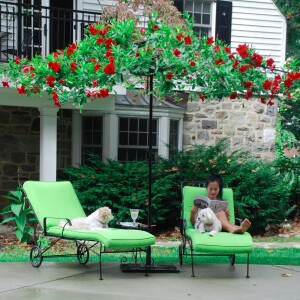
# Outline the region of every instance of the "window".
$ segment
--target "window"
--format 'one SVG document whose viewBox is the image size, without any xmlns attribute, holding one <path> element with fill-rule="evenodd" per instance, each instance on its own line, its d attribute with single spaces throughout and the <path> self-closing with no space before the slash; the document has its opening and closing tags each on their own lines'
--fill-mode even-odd
<svg viewBox="0 0 300 300">
<path fill-rule="evenodd" d="M 86 161 L 87 155 L 88 153 L 92 153 L 97 154 L 102 158 L 102 150 L 103 128 L 103 120 L 102 116 L 83 116 L 82 119 L 82 152 L 81 150 L 82 156 L 82 162 Z"/>
<path fill-rule="evenodd" d="M 144 161 L 148 160 L 149 156 L 148 145 L 149 133 L 149 120 L 146 118 L 128 118 L 120 117 L 119 120 L 119 136 L 118 155 L 118 159 L 122 161 Z M 158 120 L 154 118 L 152 125 L 152 146 L 153 160 L 157 159 L 158 151 Z"/>
<path fill-rule="evenodd" d="M 170 130 L 169 145 L 174 149 L 178 149 L 178 141 L 179 135 L 178 137 L 179 131 L 179 121 L 177 120 L 172 120 L 171 118 L 170 123 Z"/>
<path fill-rule="evenodd" d="M 194 20 L 194 31 L 201 36 L 209 36 L 212 34 L 211 31 L 211 19 L 212 15 L 211 10 L 212 2 L 195 0 L 186 0 L 185 3 L 185 10 Z"/>
</svg>

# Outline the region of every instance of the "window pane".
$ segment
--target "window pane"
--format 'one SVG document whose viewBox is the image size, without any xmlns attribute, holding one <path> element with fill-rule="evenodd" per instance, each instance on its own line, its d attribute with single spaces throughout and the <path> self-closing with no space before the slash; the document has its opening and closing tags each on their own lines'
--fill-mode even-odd
<svg viewBox="0 0 300 300">
<path fill-rule="evenodd" d="M 93 129 L 96 130 L 101 130 L 102 128 L 102 117 L 94 117 L 93 120 Z"/>
<path fill-rule="evenodd" d="M 96 132 L 93 137 L 93 144 L 101 145 L 102 143 L 102 136 L 100 132 L 98 133 L 100 134 L 96 134 Z"/>
<path fill-rule="evenodd" d="M 196 1 L 195 0 L 194 7 L 194 11 L 197 12 L 202 12 L 202 4 L 204 3 Z"/>
<path fill-rule="evenodd" d="M 210 25 L 210 15 L 208 15 L 204 14 L 203 17 L 203 24 L 208 25 Z"/>
<path fill-rule="evenodd" d="M 85 132 L 83 136 L 83 143 L 86 144 L 92 144 L 93 140 L 92 133 L 90 132 Z"/>
<path fill-rule="evenodd" d="M 128 121 L 130 121 L 126 118 L 120 118 L 120 130 L 124 131 L 128 131 Z"/>
<path fill-rule="evenodd" d="M 139 136 L 139 145 L 142 146 L 147 146 L 148 142 L 147 144 L 147 135 L 148 137 L 147 133 L 140 133 Z"/>
<path fill-rule="evenodd" d="M 201 16 L 203 15 L 196 13 L 195 12 L 194 17 L 195 23 L 199 24 L 203 23 L 201 21 Z"/>
<path fill-rule="evenodd" d="M 128 160 L 131 161 L 135 161 L 136 159 L 136 150 L 134 149 L 128 149 Z"/>
<path fill-rule="evenodd" d="M 132 131 L 137 131 L 138 129 L 138 119 L 130 119 L 130 123 L 129 130 Z"/>
<path fill-rule="evenodd" d="M 84 131 L 89 130 L 93 129 L 92 128 L 92 118 L 88 117 L 84 117 L 83 120 L 83 129 Z"/>
<path fill-rule="evenodd" d="M 152 130 L 153 132 L 157 132 L 157 124 L 158 124 L 157 120 L 153 120 L 152 125 Z"/>
<path fill-rule="evenodd" d="M 210 3 L 203 3 L 203 13 L 207 13 L 210 14 L 210 7 L 211 7 Z"/>
<path fill-rule="evenodd" d="M 146 132 L 148 131 L 147 124 L 148 124 L 147 119 L 140 119 L 139 122 L 139 131 L 142 132 Z"/>
<path fill-rule="evenodd" d="M 129 145 L 138 145 L 137 140 L 137 133 L 129 133 Z"/>
<path fill-rule="evenodd" d="M 186 11 L 193 11 L 193 2 L 191 1 L 186 1 L 185 8 Z"/>
<path fill-rule="evenodd" d="M 128 145 L 128 134 L 127 132 L 123 133 L 125 132 L 121 132 L 119 135 L 119 144 L 122 145 Z"/>
</svg>

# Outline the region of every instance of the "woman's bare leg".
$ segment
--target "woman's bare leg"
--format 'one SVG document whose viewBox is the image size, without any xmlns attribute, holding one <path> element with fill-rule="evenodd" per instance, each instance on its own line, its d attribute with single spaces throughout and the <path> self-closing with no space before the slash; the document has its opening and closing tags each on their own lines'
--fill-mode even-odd
<svg viewBox="0 0 300 300">
<path fill-rule="evenodd" d="M 243 233 L 248 230 L 251 224 L 251 222 L 247 219 L 246 219 L 242 222 L 241 226 L 238 226 L 233 224 L 229 221 L 227 216 L 225 212 L 223 211 L 216 213 L 217 218 L 219 219 L 222 225 L 222 229 L 230 233 Z"/>
</svg>

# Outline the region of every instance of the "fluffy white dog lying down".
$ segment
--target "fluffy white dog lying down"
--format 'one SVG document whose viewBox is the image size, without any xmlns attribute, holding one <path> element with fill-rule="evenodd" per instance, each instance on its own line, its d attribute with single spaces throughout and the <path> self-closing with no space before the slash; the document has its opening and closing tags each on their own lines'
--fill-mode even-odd
<svg viewBox="0 0 300 300">
<path fill-rule="evenodd" d="M 59 224 L 60 227 L 63 227 L 67 229 L 72 229 L 93 230 L 104 229 L 108 228 L 108 223 L 114 218 L 112 214 L 111 209 L 108 207 L 101 207 L 87 217 L 81 217 L 70 220 L 72 225 L 68 224 L 66 224 L 66 221 L 61 221 Z"/>
<path fill-rule="evenodd" d="M 213 236 L 222 230 L 222 226 L 220 221 L 216 216 L 214 212 L 209 208 L 204 208 L 206 209 L 201 209 L 199 210 L 195 225 L 195 228 L 199 230 L 201 233 L 208 232 L 210 236 Z"/>
</svg>

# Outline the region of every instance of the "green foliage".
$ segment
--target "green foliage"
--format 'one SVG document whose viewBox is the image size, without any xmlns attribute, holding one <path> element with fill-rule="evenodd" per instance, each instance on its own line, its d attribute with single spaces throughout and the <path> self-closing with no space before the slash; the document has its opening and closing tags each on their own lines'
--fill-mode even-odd
<svg viewBox="0 0 300 300">
<path fill-rule="evenodd" d="M 251 158 L 247 152 L 239 151 L 228 153 L 226 139 L 211 147 L 198 145 L 190 151 L 172 153 L 172 159 L 161 159 L 153 165 L 152 196 L 152 223 L 156 224 L 159 229 L 179 225 L 180 219 L 181 196 L 180 185 L 182 181 L 205 180 L 210 174 L 220 174 L 228 186 L 234 189 L 236 216 L 242 218 L 249 218 L 252 222 L 251 230 L 256 233 L 264 231 L 267 224 L 279 224 L 284 220 L 294 204 L 289 198 L 294 191 L 295 185 L 291 185 L 291 179 L 271 162 Z M 148 185 L 148 165 L 144 162 L 133 162 L 123 163 L 116 161 L 101 162 L 96 156 L 91 155 L 87 164 L 77 168 L 68 168 L 64 170 L 67 178 L 73 183 L 82 204 L 88 214 L 100 206 L 106 205 L 112 208 L 115 218 L 124 221 L 130 221 L 129 208 L 141 208 L 138 221 L 147 223 Z"/>
<path fill-rule="evenodd" d="M 9 191 L 8 195 L 4 196 L 4 198 L 9 199 L 11 203 L 8 206 L 4 207 L 0 214 L 4 216 L 4 219 L 1 224 L 5 224 L 6 223 L 11 222 L 15 223 L 16 229 L 16 236 L 18 240 L 24 243 L 28 243 L 30 239 L 30 235 L 33 231 L 33 228 L 30 226 L 28 226 L 28 222 L 36 221 L 33 215 L 33 211 L 29 206 L 28 202 L 26 198 L 23 194 L 21 188 L 17 188 L 17 190 L 13 191 Z"/>
</svg>

